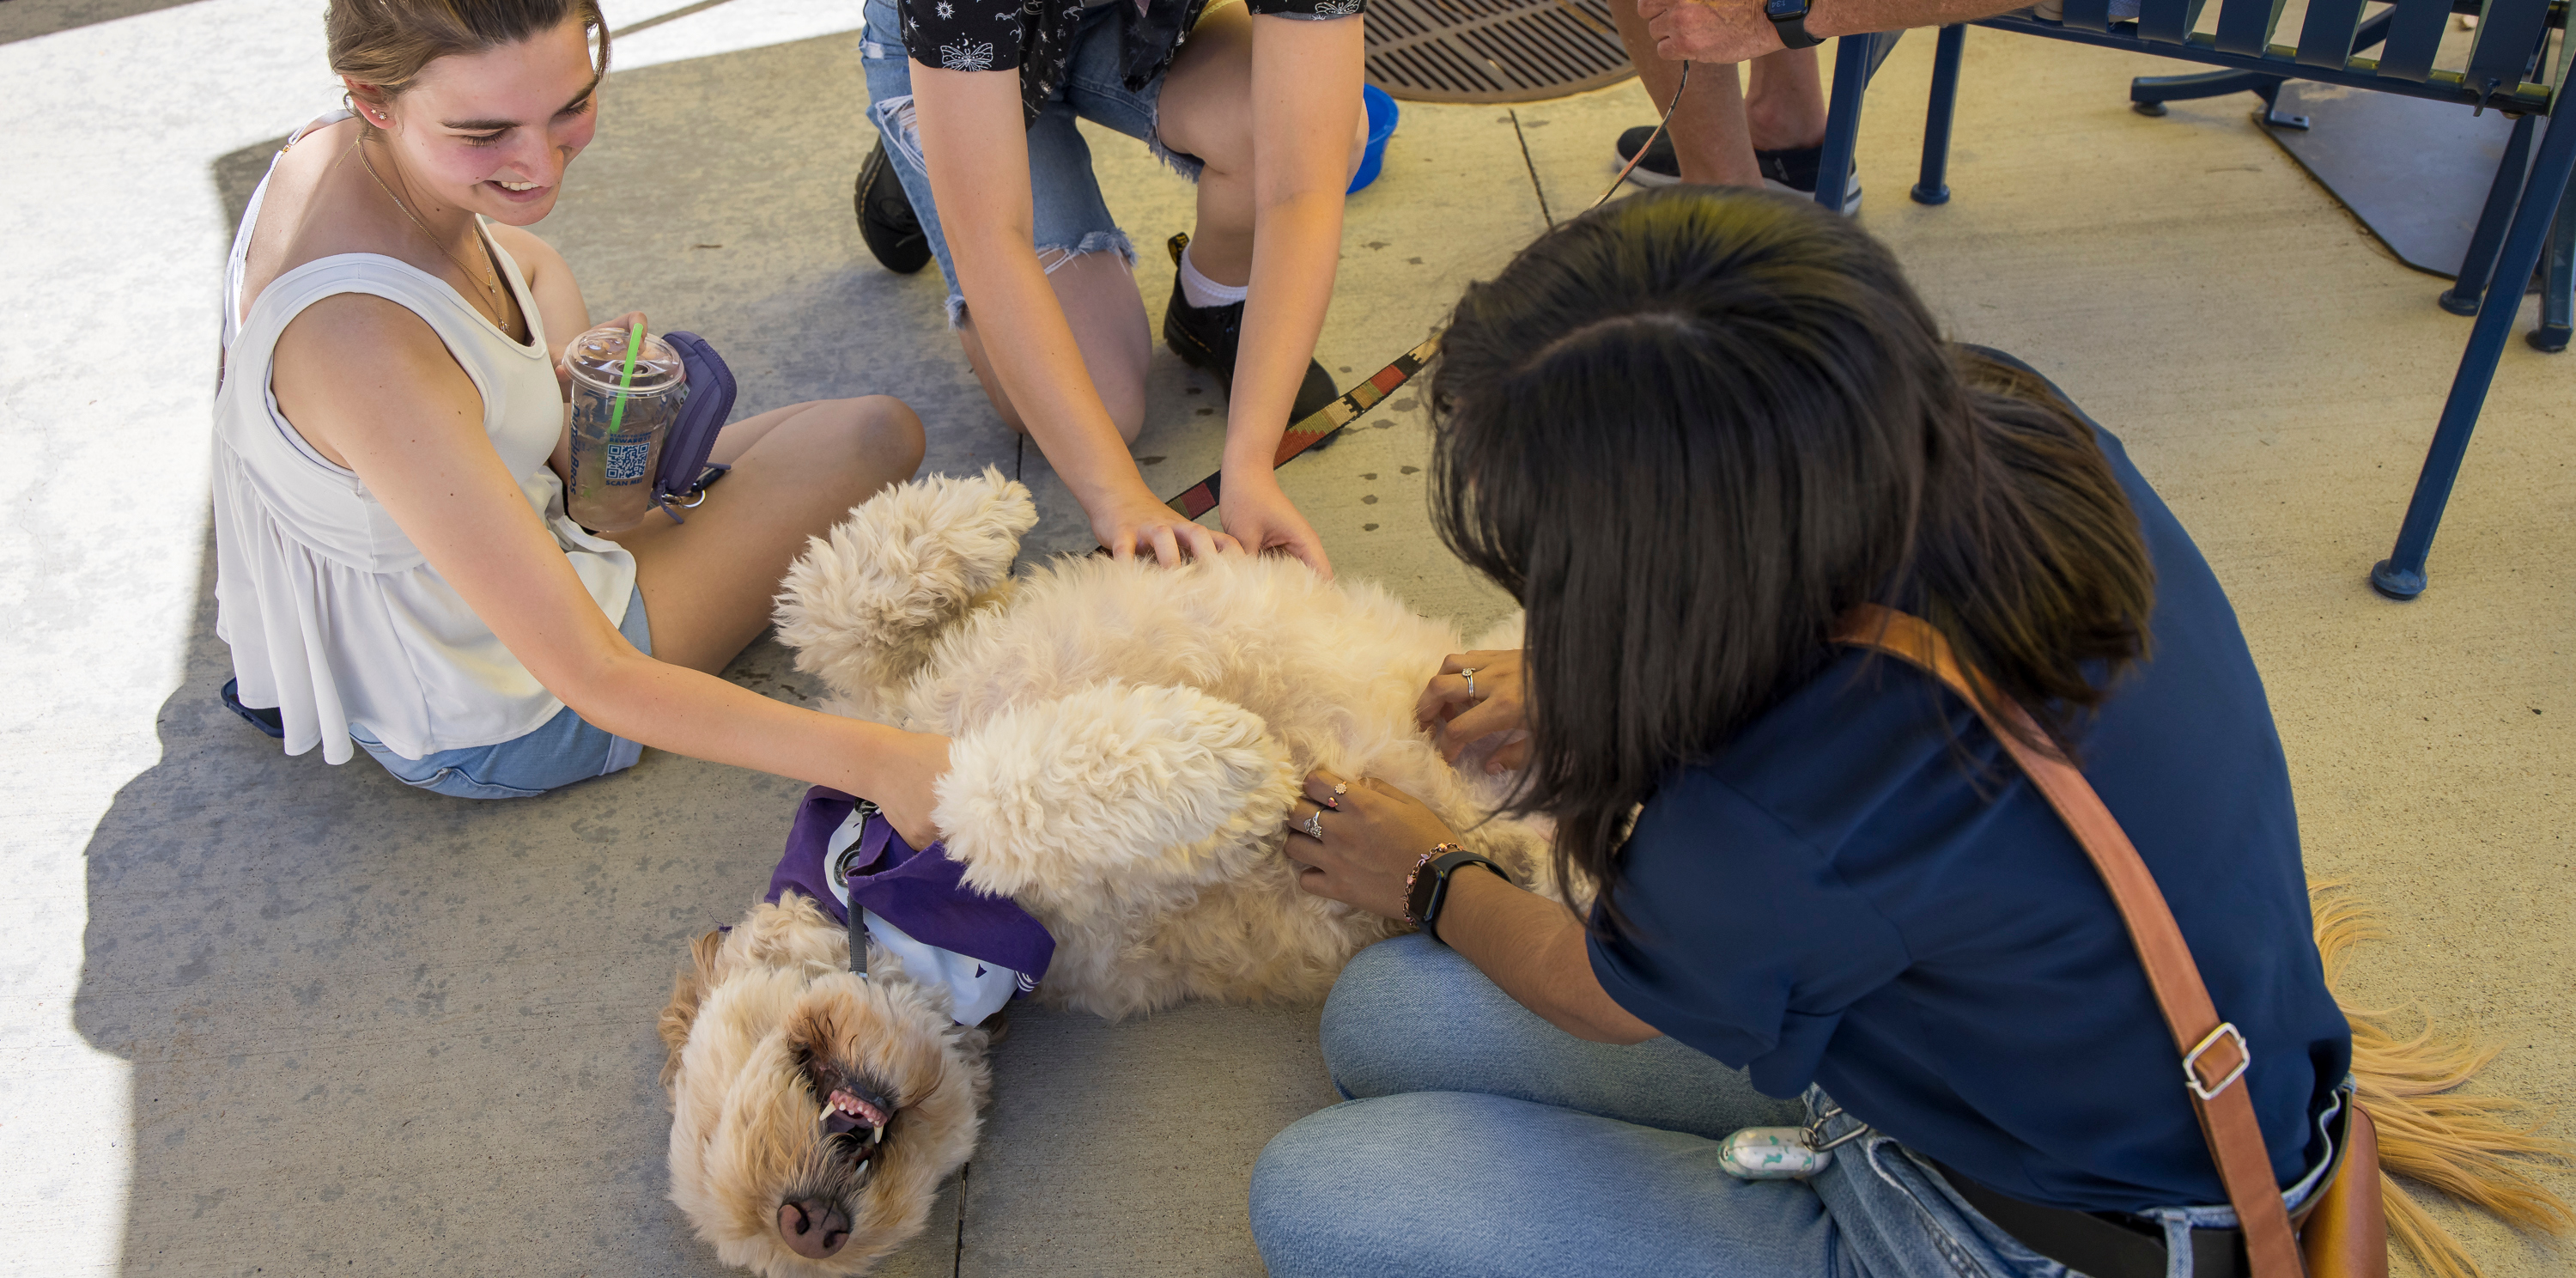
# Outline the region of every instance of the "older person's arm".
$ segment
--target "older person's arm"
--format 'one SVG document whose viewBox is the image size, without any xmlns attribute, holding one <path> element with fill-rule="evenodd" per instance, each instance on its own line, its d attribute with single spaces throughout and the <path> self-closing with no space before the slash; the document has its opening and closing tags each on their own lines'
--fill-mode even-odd
<svg viewBox="0 0 2576 1278">
<path fill-rule="evenodd" d="M 1638 9 L 1655 41 L 1655 53 L 1667 59 L 1719 63 L 1740 63 L 1784 48 L 1759 0 L 1638 0 Z M 1946 25 L 1992 16 L 2023 6 L 1990 0 L 1813 0 L 1804 26 L 1812 36 L 1825 37 Z"/>
</svg>

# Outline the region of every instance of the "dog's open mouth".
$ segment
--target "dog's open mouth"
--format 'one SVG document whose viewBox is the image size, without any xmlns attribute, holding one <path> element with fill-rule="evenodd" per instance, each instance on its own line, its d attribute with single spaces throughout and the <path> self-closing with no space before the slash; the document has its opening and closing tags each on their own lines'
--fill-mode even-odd
<svg viewBox="0 0 2576 1278">
<path fill-rule="evenodd" d="M 831 1144 L 835 1154 L 856 1164 L 855 1174 L 864 1176 L 881 1147 L 897 1106 L 889 1098 L 890 1090 L 874 1079 L 855 1076 L 820 1058 L 808 1061 L 805 1072 L 809 1089 L 819 1105 L 818 1121 L 825 1140 Z"/>
</svg>

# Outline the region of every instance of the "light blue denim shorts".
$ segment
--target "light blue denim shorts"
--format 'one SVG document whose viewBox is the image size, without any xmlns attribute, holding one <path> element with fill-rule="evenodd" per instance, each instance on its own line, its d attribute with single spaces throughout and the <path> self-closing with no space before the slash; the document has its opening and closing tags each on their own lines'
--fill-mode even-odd
<svg viewBox="0 0 2576 1278">
<path fill-rule="evenodd" d="M 1064 80 L 1047 98 L 1027 132 L 1033 214 L 1033 247 L 1048 272 L 1084 254 L 1114 250 L 1132 266 L 1135 250 L 1104 202 L 1077 119 L 1087 119 L 1139 140 L 1174 170 L 1195 181 L 1204 162 L 1164 147 L 1157 138 L 1158 101 L 1163 82 L 1159 76 L 1136 92 L 1126 88 L 1121 71 L 1121 29 L 1117 5 L 1090 8 L 1081 20 Z M 963 317 L 964 301 L 927 178 L 913 115 L 911 61 L 905 52 L 896 0 L 867 0 L 861 50 L 873 120 L 884 137 L 886 154 L 922 225 L 948 287 L 948 317 L 952 327 Z"/>
<path fill-rule="evenodd" d="M 585 722 L 568 706 L 534 730 L 506 742 L 439 752 L 417 760 L 394 754 L 362 726 L 350 724 L 349 736 L 397 778 L 412 786 L 453 797 L 479 799 L 530 798 L 580 781 L 621 771 L 637 763 L 642 746 Z M 652 654 L 650 630 L 640 586 L 632 593 L 619 631 L 640 653 Z"/>
</svg>

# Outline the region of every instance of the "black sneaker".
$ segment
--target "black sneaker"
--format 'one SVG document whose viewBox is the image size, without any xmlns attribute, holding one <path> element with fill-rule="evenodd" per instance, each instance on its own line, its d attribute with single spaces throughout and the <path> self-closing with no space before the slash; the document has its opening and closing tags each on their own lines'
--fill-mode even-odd
<svg viewBox="0 0 2576 1278">
<path fill-rule="evenodd" d="M 226 682 L 219 691 L 219 698 L 224 705 L 267 736 L 282 740 L 285 735 L 281 712 L 275 708 L 256 709 L 245 706 L 238 698 L 238 680 L 234 679 Z"/>
<path fill-rule="evenodd" d="M 897 176 L 892 171 L 881 143 L 870 152 L 857 177 L 854 194 L 854 207 L 861 235 L 870 252 L 886 269 L 899 274 L 918 273 L 931 259 L 932 253 L 927 236 Z"/>
<path fill-rule="evenodd" d="M 1767 188 L 1814 198 L 1820 177 L 1822 145 L 1810 147 L 1773 150 L 1755 150 L 1754 154 Z M 1847 217 L 1859 211 L 1862 194 L 1855 172 L 1846 188 L 1843 211 Z"/>
<path fill-rule="evenodd" d="M 1176 274 L 1163 328 L 1164 342 L 1187 363 L 1214 373 L 1229 393 L 1237 356 L 1244 306 L 1242 302 L 1216 307 L 1201 308 L 1190 305 Z M 1288 420 L 1296 423 L 1327 406 L 1341 394 L 1320 362 L 1311 359 Z M 1167 245 L 1177 268 L 1188 242 L 1188 235 L 1180 232 L 1171 238 Z"/>
<path fill-rule="evenodd" d="M 1678 162 L 1669 131 L 1657 136 L 1654 127 L 1639 125 L 1624 131 L 1615 146 L 1623 167 L 1644 146 L 1646 154 L 1629 173 L 1628 181 L 1644 187 L 1661 187 L 1679 182 Z M 1754 151 L 1767 188 L 1812 198 L 1816 191 L 1822 148 L 1818 147 Z M 1847 187 L 1844 212 L 1849 216 L 1859 211 L 1861 192 L 1856 180 Z M 1654 140 L 1650 147 L 1646 145 L 1650 135 Z"/>
<path fill-rule="evenodd" d="M 1658 134 L 1655 126 L 1637 126 L 1624 131 L 1617 140 L 1616 147 L 1620 164 L 1624 166 L 1637 155 L 1639 148 L 1646 147 L 1646 155 L 1629 172 L 1627 180 L 1642 187 L 1659 187 L 1675 184 L 1680 180 L 1677 156 L 1669 132 Z M 1651 147 L 1647 146 L 1650 136 L 1653 140 Z"/>
</svg>

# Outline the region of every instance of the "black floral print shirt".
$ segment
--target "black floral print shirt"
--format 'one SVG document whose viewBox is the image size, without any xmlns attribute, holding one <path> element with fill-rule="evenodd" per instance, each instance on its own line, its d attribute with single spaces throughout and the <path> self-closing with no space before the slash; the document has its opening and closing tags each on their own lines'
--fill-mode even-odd
<svg viewBox="0 0 2576 1278">
<path fill-rule="evenodd" d="M 1025 120 L 1034 121 L 1043 102 L 1063 79 L 1085 11 L 1084 0 L 898 0 L 908 56 L 922 65 L 965 71 L 1019 69 Z M 1121 73 L 1129 90 L 1140 91 L 1168 67 L 1177 48 L 1205 8 L 1209 0 L 1114 0 L 1121 22 Z M 1355 16 L 1365 12 L 1366 0 L 1245 0 L 1250 12 L 1318 20 Z"/>
</svg>

